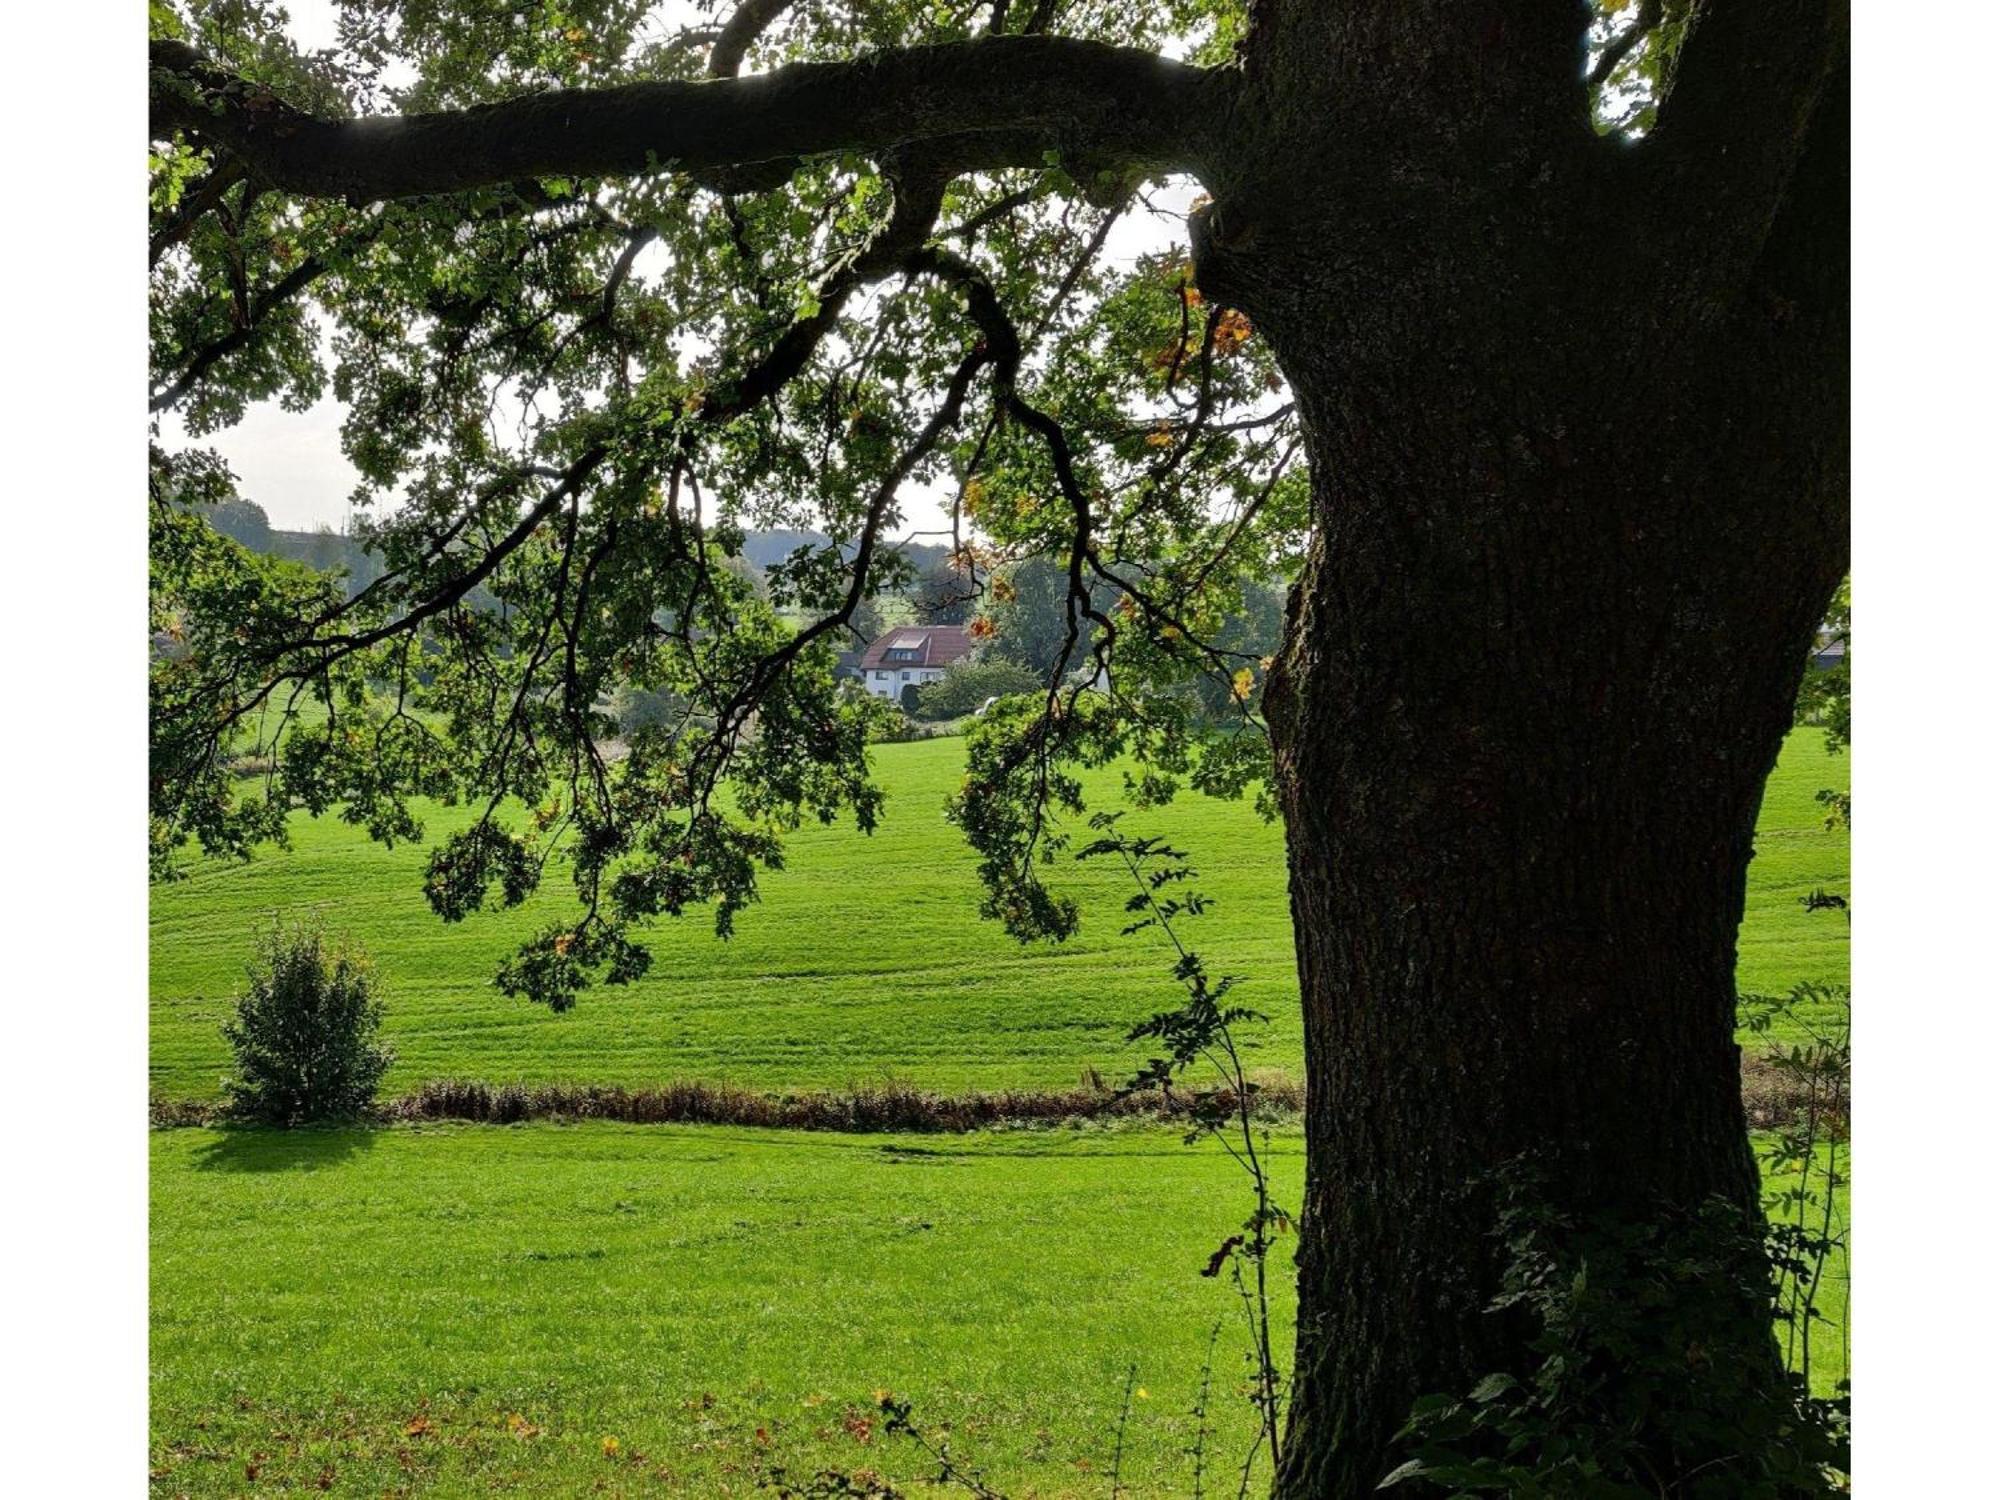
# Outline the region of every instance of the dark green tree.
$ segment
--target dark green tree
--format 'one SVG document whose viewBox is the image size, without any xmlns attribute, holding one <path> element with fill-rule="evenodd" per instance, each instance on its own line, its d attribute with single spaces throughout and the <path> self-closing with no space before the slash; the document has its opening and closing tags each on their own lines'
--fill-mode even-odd
<svg viewBox="0 0 2000 1500">
<path fill-rule="evenodd" d="M 1233 674 L 1227 681 L 1214 673 L 1204 673 L 1195 679 L 1194 688 L 1204 712 L 1216 720 L 1227 721 L 1238 715 L 1245 703 L 1252 711 L 1260 711 L 1264 683 L 1283 641 L 1284 603 L 1282 591 L 1249 579 L 1240 588 L 1240 602 L 1215 634 L 1213 644 L 1244 664 L 1237 670 L 1251 673 L 1247 680 Z"/>
<path fill-rule="evenodd" d="M 860 602 L 847 622 L 847 641 L 843 643 L 845 647 L 858 650 L 873 642 L 888 629 L 887 616 L 881 597 L 871 597 Z"/>
<path fill-rule="evenodd" d="M 1086 616 L 1086 626 L 1073 641 L 1070 634 L 1073 611 L 1069 571 L 1063 559 L 1046 556 L 1031 556 L 998 569 L 988 591 L 993 601 L 986 613 L 994 631 L 991 653 L 1047 678 L 1063 664 L 1079 665 L 1089 653 L 1097 625 Z M 1098 615 L 1115 606 L 1124 589 L 1099 577 L 1085 580 L 1090 612 Z"/>
<path fill-rule="evenodd" d="M 980 601 L 979 588 L 969 569 L 955 565 L 947 558 L 941 558 L 923 567 L 909 589 L 910 604 L 916 620 L 922 624 L 964 624 L 972 618 Z"/>
<path fill-rule="evenodd" d="M 206 512 L 208 521 L 218 531 L 252 550 L 269 551 L 272 533 L 267 514 L 262 507 L 251 501 L 231 498 L 215 505 Z"/>
<path fill-rule="evenodd" d="M 258 402 L 341 394 L 378 577 L 350 598 L 182 529 L 185 507 L 226 487 L 199 447 L 154 454 L 154 621 L 183 644 L 154 661 L 152 807 L 157 868 L 279 831 L 286 809 L 340 810 L 384 837 L 417 837 L 413 795 L 474 797 L 487 815 L 435 848 L 426 893 L 443 918 L 526 897 L 555 844 L 580 902 L 508 963 L 502 983 L 553 1005 L 644 971 L 643 925 L 705 903 L 725 931 L 798 818 L 876 817 L 863 706 L 833 691 L 834 651 L 859 605 L 890 585 L 905 495 L 942 485 L 976 576 L 1001 557 L 1056 557 L 1066 592 L 1045 692 L 978 729 L 959 819 L 981 856 L 990 913 L 1026 938 L 1067 933 L 1076 908 L 1044 879 L 1081 803 L 1073 764 L 1138 755 L 1154 791 L 1264 787 L 1285 820 L 1310 1081 L 1296 1375 L 1279 1488 L 1288 1497 L 1372 1494 L 1412 1398 L 1527 1361 L 1522 1330 L 1485 1310 L 1503 1281 L 1490 1182 L 1500 1163 L 1535 1157 L 1569 1219 L 1603 1233 L 1718 1196 L 1748 1220 L 1759 1211 L 1732 1042 L 1734 948 L 1754 819 L 1825 604 L 1847 567 L 1847 8 L 1837 0 L 1409 0 L 1072 0 L 1069 4 L 744 0 L 703 28 L 664 32 L 638 0 L 517 8 L 349 3 L 333 51 L 300 55 L 261 0 L 151 6 L 152 405 L 201 439 Z M 785 619 L 726 566 L 752 524 L 824 537 L 784 575 Z M 696 708 L 694 732 L 635 734 L 611 762 L 602 703 L 618 683 L 677 694 Z M 1217 643 L 1246 583 L 1297 579 L 1273 666 Z M 1192 178 L 1185 250 L 1106 255 L 1117 218 Z M 1770 1329 L 1747 1315 L 1703 1356 L 1762 1400 L 1781 1401 Z M 1699 1424 L 1662 1423 L 1682 1446 L 1646 1455 L 1662 1474 L 1730 1472 Z M 281 736 L 269 801 L 241 802 L 227 756 Z M 1230 685 L 1236 725 L 1214 733 L 1178 689 L 1204 673 Z M 510 794 L 551 813 L 527 829 L 500 818 Z"/>
</svg>

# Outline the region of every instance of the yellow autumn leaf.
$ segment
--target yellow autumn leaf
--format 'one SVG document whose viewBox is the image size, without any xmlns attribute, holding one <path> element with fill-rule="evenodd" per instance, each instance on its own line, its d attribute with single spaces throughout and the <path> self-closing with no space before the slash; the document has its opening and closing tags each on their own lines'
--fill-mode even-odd
<svg viewBox="0 0 2000 1500">
<path fill-rule="evenodd" d="M 1254 675 L 1248 667 L 1237 669 L 1232 679 L 1231 696 L 1237 702 L 1247 701 L 1254 686 Z"/>
</svg>

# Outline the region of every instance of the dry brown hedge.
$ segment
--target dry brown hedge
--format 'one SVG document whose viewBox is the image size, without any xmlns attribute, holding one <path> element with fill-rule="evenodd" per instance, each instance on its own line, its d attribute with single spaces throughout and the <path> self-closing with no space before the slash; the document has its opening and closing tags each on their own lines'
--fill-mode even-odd
<svg viewBox="0 0 2000 1500">
<path fill-rule="evenodd" d="M 603 1120 L 642 1124 L 702 1124 L 847 1132 L 960 1132 L 1008 1125 L 1120 1119 L 1174 1122 L 1188 1118 L 1188 1095 L 1149 1091 L 1127 1095 L 1095 1083 L 1062 1090 L 1005 1090 L 947 1094 L 892 1080 L 833 1090 L 769 1093 L 724 1083 L 682 1080 L 646 1088 L 564 1084 L 530 1085 L 439 1079 L 377 1106 L 371 1117 L 385 1123 L 436 1121 L 506 1124 L 535 1120 Z M 1745 1110 L 1753 1129 L 1777 1128 L 1795 1122 L 1805 1102 L 1784 1077 L 1757 1058 L 1745 1058 L 1743 1072 Z M 1258 1078 L 1257 1116 L 1275 1123 L 1296 1117 L 1304 1107 L 1304 1086 L 1288 1077 Z M 160 1128 L 218 1123 L 221 1105 L 155 1098 L 151 1120 Z M 1847 1101 L 1840 1100 L 1831 1112 L 1844 1122 Z"/>
</svg>

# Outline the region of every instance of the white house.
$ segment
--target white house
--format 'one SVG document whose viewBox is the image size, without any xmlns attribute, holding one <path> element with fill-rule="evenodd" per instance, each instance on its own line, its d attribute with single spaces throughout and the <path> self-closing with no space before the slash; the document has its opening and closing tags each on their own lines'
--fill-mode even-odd
<svg viewBox="0 0 2000 1500">
<path fill-rule="evenodd" d="M 939 680 L 948 666 L 969 656 L 974 645 L 965 627 L 953 625 L 895 627 L 869 644 L 856 666 L 861 684 L 870 694 L 900 703 L 904 688 Z"/>
</svg>

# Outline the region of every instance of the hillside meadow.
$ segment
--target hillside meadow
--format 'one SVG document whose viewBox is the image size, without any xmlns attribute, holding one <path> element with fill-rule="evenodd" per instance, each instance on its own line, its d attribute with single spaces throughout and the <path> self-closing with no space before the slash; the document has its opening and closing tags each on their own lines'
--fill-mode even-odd
<svg viewBox="0 0 2000 1500">
<path fill-rule="evenodd" d="M 897 1136 L 550 1122 L 325 1130 L 167 1129 L 152 1134 L 151 1486 L 155 1494 L 751 1496 L 780 1469 L 796 1483 L 823 1469 L 910 1495 L 934 1493 L 935 1465 L 883 1423 L 879 1394 L 913 1401 L 917 1423 L 1015 1500 L 1188 1496 L 1199 1445 L 1212 1493 L 1229 1493 L 1253 1438 L 1242 1308 L 1229 1284 L 1199 1273 L 1250 1207 L 1245 1180 L 1219 1150 L 1137 1122 Z M 962 741 L 878 747 L 889 810 L 873 839 L 844 828 L 802 830 L 727 944 L 699 916 L 655 930 L 655 973 L 631 990 L 595 989 L 560 1017 L 497 993 L 489 974 L 520 936 L 561 909 L 560 879 L 525 909 L 443 927 L 421 902 L 421 849 L 383 850 L 338 821 L 296 821 L 294 849 L 241 864 L 210 863 L 153 895 L 152 1083 L 163 1097 L 212 1101 L 228 1062 L 217 1031 L 260 925 L 313 912 L 375 953 L 387 986 L 394 1092 L 433 1077 L 641 1085 L 688 1077 L 790 1091 L 894 1077 L 933 1089 L 1071 1085 L 1087 1066 L 1116 1079 L 1137 1060 L 1124 1031 L 1174 996 L 1157 936 L 1119 937 L 1127 887 L 1099 862 L 1056 871 L 1087 906 L 1083 934 L 1067 945 L 1022 947 L 979 919 L 973 861 L 940 810 L 961 772 Z M 1247 1036 L 1252 1066 L 1297 1074 L 1301 1054 L 1280 837 L 1246 806 L 1191 797 L 1126 822 L 1187 848 L 1216 907 L 1187 936 L 1275 1019 Z M 1742 989 L 1846 977 L 1845 924 L 1798 904 L 1813 888 L 1846 889 L 1847 838 L 1826 830 L 1813 793 L 1846 777 L 1811 732 L 1793 736 L 1765 801 L 1742 941 Z M 1289 1126 L 1267 1139 L 1278 1201 L 1299 1202 L 1304 1143 Z M 1815 1336 L 1815 1384 L 1824 1390 L 1846 1366 L 1840 1327 Z M 1280 1273 L 1276 1311 L 1288 1356 L 1291 1287 Z M 1093 779 L 1100 806 L 1117 801 L 1114 771 Z M 437 809 L 433 835 L 464 817 Z"/>
<path fill-rule="evenodd" d="M 790 838 L 785 869 L 764 874 L 761 901 L 740 916 L 733 939 L 718 941 L 704 911 L 653 928 L 654 970 L 638 985 L 588 990 L 574 1010 L 559 1016 L 493 989 L 492 972 L 526 934 L 567 910 L 569 881 L 556 869 L 526 907 L 443 925 L 421 898 L 423 847 L 385 849 L 336 819 L 294 819 L 292 848 L 243 863 L 211 861 L 152 893 L 151 1064 L 154 1090 L 171 1098 L 215 1098 L 228 1061 L 219 1033 L 260 927 L 313 913 L 376 955 L 388 995 L 387 1035 L 398 1053 L 387 1090 L 435 1078 L 640 1085 L 689 1076 L 768 1089 L 835 1087 L 890 1076 L 938 1090 L 1072 1086 L 1086 1067 L 1120 1078 L 1135 1059 L 1124 1038 L 1132 1022 L 1174 1003 L 1169 954 L 1157 932 L 1121 938 L 1129 879 L 1107 861 L 1060 861 L 1052 877 L 1084 902 L 1083 931 L 1067 943 L 1022 946 L 979 915 L 975 859 L 942 810 L 962 776 L 963 741 L 947 739 L 876 747 L 877 774 L 889 797 L 879 831 L 863 838 L 849 825 L 804 828 Z M 1246 976 L 1238 995 L 1275 1019 L 1245 1039 L 1251 1066 L 1298 1074 L 1302 1051 L 1280 829 L 1259 819 L 1249 804 L 1185 794 L 1170 807 L 1129 814 L 1127 831 L 1164 834 L 1191 856 L 1214 908 L 1184 932 L 1213 970 Z M 1741 942 L 1739 989 L 1774 994 L 1802 980 L 1845 980 L 1846 931 L 1837 915 L 1805 912 L 1798 899 L 1815 888 L 1846 888 L 1847 836 L 1825 829 L 1816 790 L 1846 783 L 1846 757 L 1829 757 L 1816 730 L 1792 735 L 1765 798 Z M 1093 807 L 1118 804 L 1118 771 L 1087 777 Z M 426 822 L 432 838 L 468 820 L 464 809 L 432 808 Z"/>
</svg>

